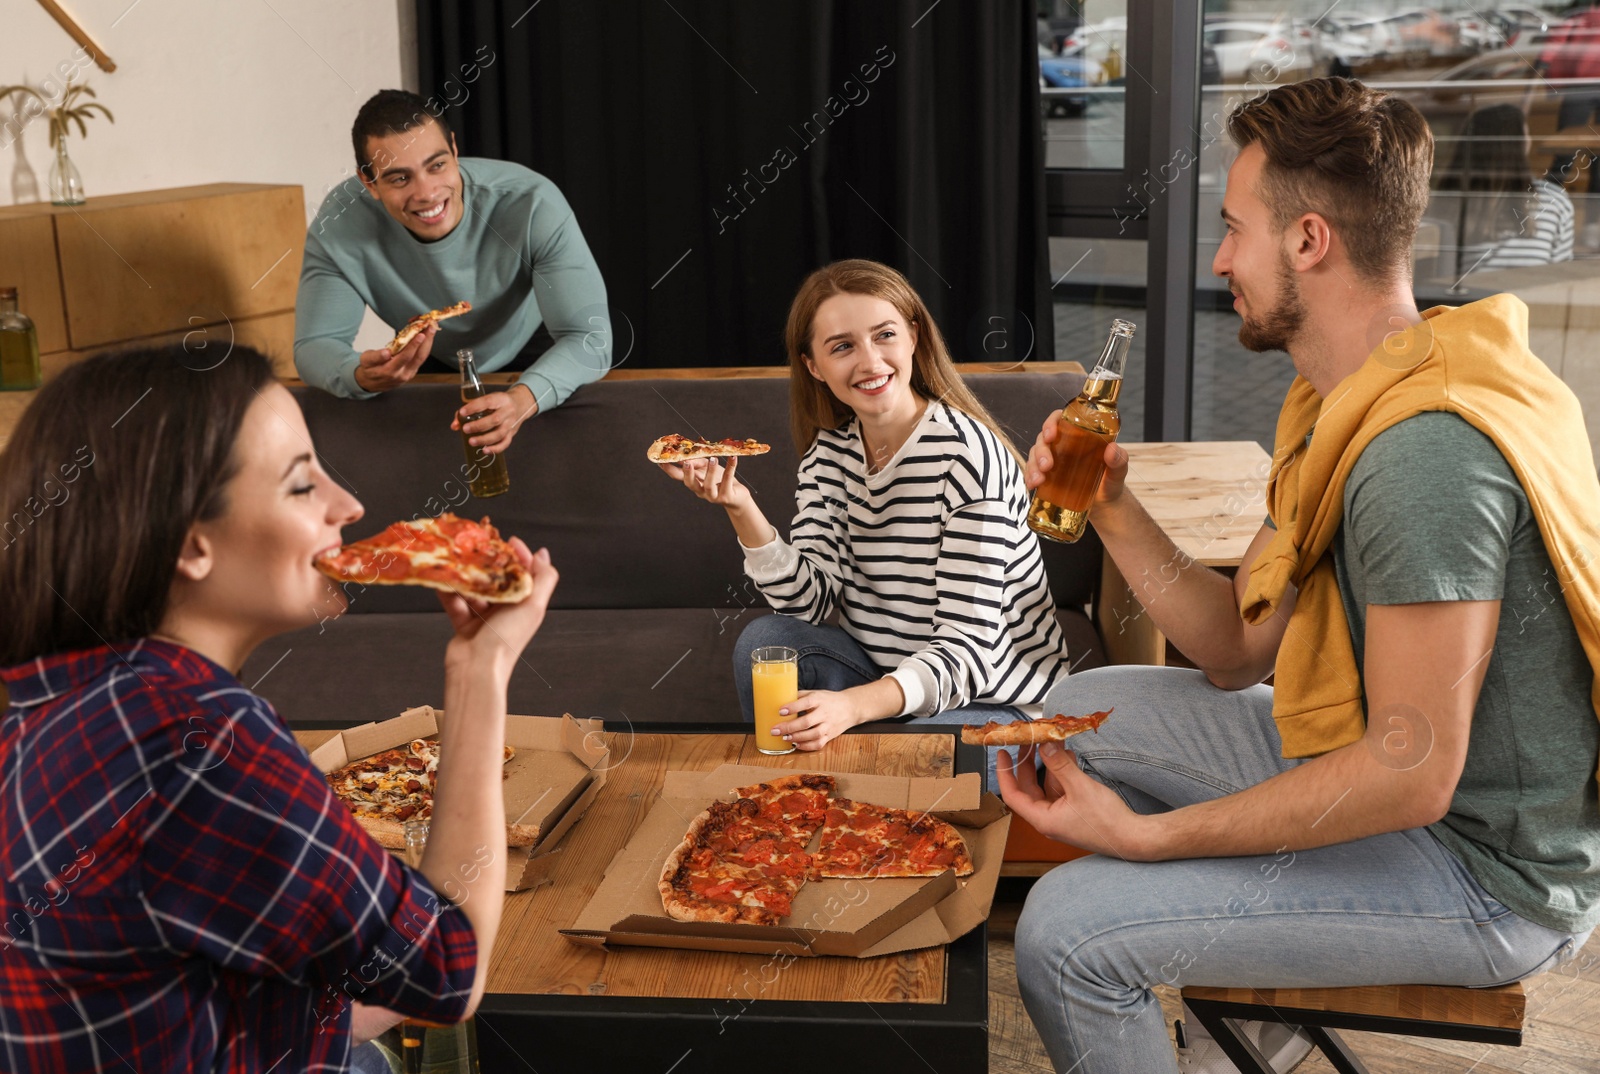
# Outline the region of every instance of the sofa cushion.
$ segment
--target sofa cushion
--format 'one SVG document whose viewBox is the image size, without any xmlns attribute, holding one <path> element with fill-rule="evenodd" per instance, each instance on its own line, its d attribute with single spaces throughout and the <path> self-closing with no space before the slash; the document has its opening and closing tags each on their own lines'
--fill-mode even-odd
<svg viewBox="0 0 1600 1074">
<path fill-rule="evenodd" d="M 705 722 L 739 719 L 731 659 L 739 632 L 757 615 L 771 614 L 763 607 L 748 608 L 628 609 L 607 610 L 571 609 L 551 611 L 511 677 L 507 707 L 513 713 L 604 718 L 608 727 L 625 728 L 633 721 Z M 374 613 L 344 616 L 264 643 L 245 665 L 239 679 L 267 698 L 290 723 L 329 722 L 353 724 L 389 718 L 412 706 L 444 704 L 443 657 L 452 630 L 442 611 L 427 613 Z M 1079 669 L 1104 663 L 1092 625 L 1080 612 L 1059 611 L 1074 660 L 1084 653 Z"/>
<path fill-rule="evenodd" d="M 460 435 L 448 428 L 460 394 L 449 384 L 413 384 L 371 400 L 343 400 L 304 386 L 295 390 L 328 473 L 353 491 L 365 506 L 365 517 L 345 530 L 347 539 L 361 539 L 398 520 L 450 510 L 473 518 L 487 513 L 502 531 L 548 547 L 562 578 L 553 603 L 560 609 L 714 608 L 733 613 L 753 602 L 738 547 L 723 512 L 696 499 L 644 459 L 646 446 L 670 431 L 712 438 L 753 437 L 773 445 L 770 455 L 740 461 L 739 472 L 774 525 L 785 534 L 794 511 L 797 455 L 789 436 L 787 378 L 738 378 L 605 380 L 579 388 L 564 405 L 525 424 L 507 454 L 512 491 L 490 501 L 469 498 L 461 473 L 466 461 Z M 1043 416 L 1072 396 L 1082 379 L 1072 374 L 1016 372 L 968 376 L 968 382 L 1020 446 L 1031 444 Z M 1082 607 L 1091 600 L 1099 577 L 1100 545 L 1092 533 L 1073 546 L 1043 542 L 1046 567 L 1057 604 Z M 437 610 L 430 591 L 406 587 L 352 588 L 352 614 Z"/>
</svg>

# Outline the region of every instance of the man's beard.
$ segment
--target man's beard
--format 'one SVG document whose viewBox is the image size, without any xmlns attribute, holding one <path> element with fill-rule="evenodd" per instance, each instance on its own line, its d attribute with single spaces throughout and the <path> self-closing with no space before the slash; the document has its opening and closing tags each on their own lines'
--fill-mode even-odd
<svg viewBox="0 0 1600 1074">
<path fill-rule="evenodd" d="M 1243 315 L 1239 335 L 1240 344 L 1252 352 L 1288 351 L 1290 344 L 1303 326 L 1306 311 L 1299 294 L 1297 277 L 1290 266 L 1287 256 L 1280 256 L 1277 273 L 1279 299 L 1276 305 L 1258 320 L 1253 320 L 1247 315 Z"/>
</svg>

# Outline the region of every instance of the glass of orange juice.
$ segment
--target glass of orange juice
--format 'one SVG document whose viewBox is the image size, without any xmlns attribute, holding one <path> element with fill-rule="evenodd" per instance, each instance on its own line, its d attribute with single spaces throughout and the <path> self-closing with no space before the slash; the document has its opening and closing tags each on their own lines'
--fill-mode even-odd
<svg viewBox="0 0 1600 1074">
<path fill-rule="evenodd" d="M 778 715 L 780 708 L 796 699 L 798 692 L 798 653 L 795 649 L 779 646 L 755 648 L 752 653 L 753 706 L 757 747 L 762 754 L 783 755 L 794 751 L 797 746 L 772 735 L 772 727 L 790 718 Z"/>
</svg>

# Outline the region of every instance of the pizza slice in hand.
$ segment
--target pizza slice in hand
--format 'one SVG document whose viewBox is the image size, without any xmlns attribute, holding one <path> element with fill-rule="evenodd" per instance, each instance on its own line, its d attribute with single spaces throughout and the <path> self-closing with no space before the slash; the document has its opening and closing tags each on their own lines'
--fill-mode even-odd
<svg viewBox="0 0 1600 1074">
<path fill-rule="evenodd" d="M 430 323 L 435 324 L 442 320 L 458 316 L 471 311 L 473 307 L 469 301 L 463 300 L 445 308 L 431 311 L 413 317 L 396 335 L 386 348 L 391 355 L 397 355 Z"/>
<path fill-rule="evenodd" d="M 420 585 L 488 602 L 517 603 L 533 593 L 533 575 L 523 566 L 512 547 L 502 539 L 487 517 L 476 523 L 445 512 L 437 517 L 396 522 L 375 536 L 320 553 L 312 562 L 319 571 L 336 581 L 373 585 Z"/>
<path fill-rule="evenodd" d="M 966 725 L 962 727 L 961 737 L 964 744 L 987 746 L 1011 746 L 1059 742 L 1084 731 L 1096 731 L 1114 709 L 1076 717 L 1061 715 L 1046 719 L 1013 721 L 1009 722 L 993 721 L 981 726 Z"/>
<path fill-rule="evenodd" d="M 647 458 L 654 463 L 678 463 L 695 459 L 761 455 L 770 451 L 770 446 L 752 439 L 711 441 L 686 438 L 678 434 L 670 434 L 654 441 L 647 450 Z"/>
</svg>

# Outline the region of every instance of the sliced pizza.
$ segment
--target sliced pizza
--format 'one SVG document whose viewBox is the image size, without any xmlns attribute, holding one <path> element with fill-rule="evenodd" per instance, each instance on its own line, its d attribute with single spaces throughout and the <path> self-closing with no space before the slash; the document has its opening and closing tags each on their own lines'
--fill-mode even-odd
<svg viewBox="0 0 1600 1074">
<path fill-rule="evenodd" d="M 887 877 L 931 877 L 953 869 L 959 877 L 973 874 L 974 863 L 963 838 L 953 825 L 924 814 L 832 797 L 836 783 L 830 775 L 796 773 L 735 790 L 733 802 L 716 801 L 692 821 L 683 840 L 668 855 L 658 882 L 664 909 L 676 921 L 774 925 L 791 912 L 793 900 L 806 880 Z M 821 836 L 816 851 L 806 849 L 820 830 Z"/>
<path fill-rule="evenodd" d="M 819 878 L 894 878 L 936 876 L 952 868 L 959 877 L 973 874 L 974 862 L 959 831 L 946 821 L 902 809 L 836 798 L 831 801 L 818 848 L 812 855 L 813 875 Z"/>
<path fill-rule="evenodd" d="M 770 451 L 770 446 L 751 439 L 740 440 L 734 439 L 711 441 L 687 438 L 677 434 L 671 434 L 655 440 L 647 450 L 647 458 L 654 463 L 673 463 L 706 458 L 761 455 Z"/>
<path fill-rule="evenodd" d="M 396 355 L 408 345 L 427 325 L 470 312 L 473 308 L 470 302 L 463 300 L 445 308 L 431 311 L 413 317 L 396 335 L 386 347 L 391 355 Z"/>
<path fill-rule="evenodd" d="M 751 801 L 757 806 L 759 819 L 787 838 L 798 842 L 803 850 L 823 824 L 826 811 L 836 786 L 834 777 L 822 774 L 797 773 L 754 785 L 733 790 L 738 802 Z"/>
<path fill-rule="evenodd" d="M 806 866 L 803 844 L 798 849 L 799 861 L 777 852 L 777 836 L 754 822 L 757 811 L 752 801 L 744 800 L 735 803 L 715 802 L 691 821 L 684 839 L 667 857 L 658 884 L 664 909 L 675 921 L 773 925 L 791 912 L 793 899 L 804 881 Z M 774 845 L 768 853 L 752 844 L 770 840 Z M 759 859 L 770 852 L 770 860 Z"/>
<path fill-rule="evenodd" d="M 326 774 L 331 790 L 352 812 L 357 822 L 383 846 L 393 849 L 404 849 L 404 822 L 411 820 L 431 820 L 440 743 L 431 739 L 415 739 L 405 747 L 398 747 L 351 762 Z M 533 846 L 541 833 L 537 825 L 507 823 L 507 845 L 515 847 Z M 516 754 L 513 746 L 503 746 L 503 763 L 508 764 Z M 503 769 L 503 778 L 510 774 Z"/>
<path fill-rule="evenodd" d="M 421 585 L 487 602 L 516 603 L 532 593 L 533 578 L 486 516 L 478 523 L 446 513 L 436 517 L 397 522 L 372 537 L 323 552 L 312 561 L 319 571 L 337 581 L 373 585 Z"/>
<path fill-rule="evenodd" d="M 993 721 L 981 726 L 965 725 L 962 729 L 961 736 L 963 743 L 984 746 L 1028 745 L 1062 741 L 1084 731 L 1096 731 L 1114 709 L 1092 713 L 1086 716 L 1075 716 L 1058 715 L 1053 718 L 1007 722 Z"/>
</svg>

